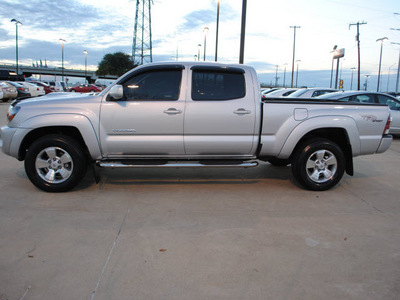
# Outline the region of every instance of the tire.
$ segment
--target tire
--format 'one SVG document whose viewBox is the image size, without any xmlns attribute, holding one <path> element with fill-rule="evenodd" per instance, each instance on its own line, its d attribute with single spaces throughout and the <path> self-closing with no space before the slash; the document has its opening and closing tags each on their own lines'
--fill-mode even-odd
<svg viewBox="0 0 400 300">
<path fill-rule="evenodd" d="M 345 157 L 340 147 L 336 144 L 329 140 L 320 138 L 307 140 L 297 148 L 292 164 L 292 171 L 293 175 L 298 182 L 310 190 L 319 191 L 327 190 L 335 186 L 341 179 L 345 170 Z"/>
<path fill-rule="evenodd" d="M 69 92 L 71 92 L 75 93 L 77 91 L 73 89 Z"/>
<path fill-rule="evenodd" d="M 67 136 L 53 135 L 48 135 L 40 138 L 31 145 L 28 150 L 25 159 L 25 170 L 28 177 L 33 184 L 40 189 L 47 192 L 64 192 L 69 190 L 76 186 L 82 179 L 86 173 L 87 165 L 87 160 L 84 152 L 80 144 L 75 140 Z"/>
<path fill-rule="evenodd" d="M 267 161 L 271 164 L 271 165 L 280 167 L 289 165 L 291 162 L 291 160 L 289 159 L 284 159 L 272 158 Z"/>
</svg>

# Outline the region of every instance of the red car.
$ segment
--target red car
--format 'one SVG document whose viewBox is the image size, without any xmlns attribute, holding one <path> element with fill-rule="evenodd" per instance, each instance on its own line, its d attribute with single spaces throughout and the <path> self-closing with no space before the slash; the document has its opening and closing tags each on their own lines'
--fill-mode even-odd
<svg viewBox="0 0 400 300">
<path fill-rule="evenodd" d="M 101 89 L 94 85 L 90 84 L 81 84 L 81 85 L 73 87 L 70 88 L 69 91 L 72 92 L 88 93 L 89 92 L 101 92 Z"/>
<path fill-rule="evenodd" d="M 44 88 L 45 94 L 47 94 L 53 92 L 53 89 L 52 91 L 51 86 L 45 83 L 36 81 L 30 81 L 32 82 L 28 82 L 34 84 L 38 86 L 42 86 Z"/>
</svg>

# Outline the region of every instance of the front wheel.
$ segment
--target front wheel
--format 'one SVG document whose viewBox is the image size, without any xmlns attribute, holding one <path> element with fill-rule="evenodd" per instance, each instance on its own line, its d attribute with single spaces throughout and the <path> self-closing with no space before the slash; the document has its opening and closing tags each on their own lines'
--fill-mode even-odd
<svg viewBox="0 0 400 300">
<path fill-rule="evenodd" d="M 340 147 L 335 143 L 329 140 L 316 138 L 307 141 L 300 145 L 292 162 L 292 171 L 294 176 L 299 183 L 308 188 L 315 191 L 322 191 L 330 189 L 340 181 L 345 171 L 345 157 Z"/>
<path fill-rule="evenodd" d="M 25 160 L 25 170 L 28 177 L 33 184 L 40 189 L 49 192 L 62 192 L 70 190 L 80 182 L 86 173 L 87 164 L 87 160 L 83 150 L 79 143 L 67 136 L 52 135 L 48 135 L 36 140 L 29 148 Z"/>
</svg>

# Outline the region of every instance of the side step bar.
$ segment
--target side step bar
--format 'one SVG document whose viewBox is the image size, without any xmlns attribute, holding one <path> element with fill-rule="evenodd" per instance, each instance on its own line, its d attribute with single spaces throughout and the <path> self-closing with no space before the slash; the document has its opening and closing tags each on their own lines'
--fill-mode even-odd
<svg viewBox="0 0 400 300">
<path fill-rule="evenodd" d="M 210 160 L 204 161 L 187 161 L 149 160 L 120 160 L 118 161 L 96 161 L 97 166 L 107 168 L 172 168 L 212 168 L 217 167 L 240 168 L 246 168 L 259 166 L 257 161 L 225 161 L 218 160 L 214 161 Z"/>
</svg>

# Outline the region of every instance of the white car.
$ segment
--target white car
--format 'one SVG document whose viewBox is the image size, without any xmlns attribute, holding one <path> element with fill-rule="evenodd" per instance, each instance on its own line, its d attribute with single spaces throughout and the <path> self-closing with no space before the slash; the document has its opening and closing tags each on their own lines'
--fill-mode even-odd
<svg viewBox="0 0 400 300">
<path fill-rule="evenodd" d="M 263 100 L 264 99 L 279 97 L 286 97 L 293 93 L 294 92 L 298 90 L 298 88 L 283 88 L 271 92 L 263 96 Z"/>
<path fill-rule="evenodd" d="M 28 88 L 29 92 L 31 95 L 31 97 L 35 97 L 45 95 L 45 93 L 44 88 L 28 82 L 17 82 L 23 85 L 24 87 Z"/>
<path fill-rule="evenodd" d="M 336 92 L 339 90 L 328 88 L 303 88 L 294 92 L 287 97 L 290 98 L 311 98 L 323 95 L 329 93 Z"/>
<path fill-rule="evenodd" d="M 321 96 L 316 97 L 315 99 L 322 100 L 333 100 L 343 102 L 376 103 L 385 104 L 389 106 L 392 120 L 390 127 L 389 134 L 393 134 L 400 135 L 400 100 L 388 94 L 378 92 L 358 91 L 345 91 L 343 92 L 337 92 L 325 94 Z"/>
<path fill-rule="evenodd" d="M 67 90 L 67 86 L 66 86 L 65 82 L 61 81 L 42 81 L 48 84 L 52 90 L 52 91 L 57 92 L 65 92 Z"/>
</svg>

